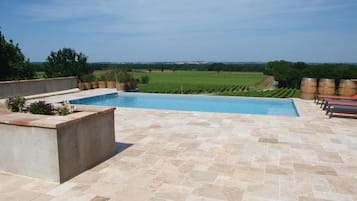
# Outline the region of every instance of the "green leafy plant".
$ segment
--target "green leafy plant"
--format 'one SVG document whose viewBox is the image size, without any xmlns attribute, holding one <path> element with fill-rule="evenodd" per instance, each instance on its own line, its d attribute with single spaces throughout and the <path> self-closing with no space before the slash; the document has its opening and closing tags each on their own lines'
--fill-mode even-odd
<svg viewBox="0 0 357 201">
<path fill-rule="evenodd" d="M 11 110 L 13 112 L 17 112 L 21 111 L 24 106 L 25 102 L 25 98 L 16 96 L 14 97 L 8 97 L 8 99 L 6 101 L 7 108 Z"/>
<path fill-rule="evenodd" d="M 100 81 L 106 81 L 106 75 L 104 74 L 99 75 L 101 76 L 97 76 L 97 80 Z"/>
<path fill-rule="evenodd" d="M 113 71 L 111 71 L 107 73 L 103 76 L 105 76 L 105 80 L 108 81 L 116 81 L 115 72 Z"/>
<path fill-rule="evenodd" d="M 48 103 L 45 103 L 45 101 L 37 101 L 39 102 L 34 102 L 30 104 L 29 109 L 30 113 L 35 114 L 54 115 L 53 114 L 53 109 L 54 111 L 52 104 Z"/>
<path fill-rule="evenodd" d="M 82 75 L 80 79 L 82 82 L 91 82 L 96 80 L 96 79 L 95 75 L 91 74 L 84 74 L 86 75 Z"/>
<path fill-rule="evenodd" d="M 58 115 L 63 116 L 67 115 L 71 113 L 68 107 L 66 106 L 64 106 L 57 109 L 57 111 Z"/>
<path fill-rule="evenodd" d="M 124 83 L 126 82 L 135 81 L 134 77 L 131 74 L 124 70 L 120 70 L 122 71 L 117 71 L 116 73 L 117 81 L 120 82 Z"/>
</svg>

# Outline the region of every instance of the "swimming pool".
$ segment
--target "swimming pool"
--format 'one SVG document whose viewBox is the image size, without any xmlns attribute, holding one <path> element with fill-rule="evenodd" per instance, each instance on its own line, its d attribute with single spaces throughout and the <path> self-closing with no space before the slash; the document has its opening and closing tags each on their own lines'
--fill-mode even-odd
<svg viewBox="0 0 357 201">
<path fill-rule="evenodd" d="M 284 116 L 291 116 L 295 117 L 299 116 L 293 101 L 289 99 L 261 98 L 234 97 L 212 96 L 184 95 L 170 95 L 156 94 L 130 93 L 121 92 L 119 93 L 115 93 L 109 94 L 74 100 L 69 103 L 76 104 L 123 107 L 134 108 L 160 109 L 165 110 L 197 111 L 202 112 L 234 113 L 267 115 Z"/>
</svg>

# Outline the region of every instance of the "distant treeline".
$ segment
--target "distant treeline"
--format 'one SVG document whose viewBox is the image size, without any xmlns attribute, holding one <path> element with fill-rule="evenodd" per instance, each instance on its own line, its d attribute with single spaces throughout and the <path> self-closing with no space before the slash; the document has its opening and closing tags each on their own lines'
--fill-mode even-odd
<svg viewBox="0 0 357 201">
<path fill-rule="evenodd" d="M 258 72 L 263 72 L 265 69 L 266 63 L 241 63 L 237 64 L 229 63 L 218 63 L 196 64 L 185 64 L 163 63 L 144 64 L 130 63 L 121 64 L 109 63 L 88 63 L 89 67 L 94 70 L 98 70 L 121 69 L 125 69 L 130 71 L 133 70 L 157 70 L 161 71 L 170 70 L 174 71 L 177 70 L 191 70 L 214 71 L 225 71 Z M 44 71 L 44 66 L 40 63 L 31 63 L 35 67 L 37 71 Z"/>
<path fill-rule="evenodd" d="M 340 79 L 357 79 L 357 64 L 310 64 L 302 62 L 292 62 L 282 60 L 278 61 L 273 61 L 266 63 L 215 63 L 193 64 L 158 63 L 145 64 L 129 63 L 118 64 L 112 63 L 89 63 L 89 70 L 95 70 L 124 69 L 130 71 L 136 70 L 161 71 L 191 70 L 208 71 L 217 71 L 215 72 L 224 71 L 249 72 L 263 72 L 267 75 L 272 75 L 279 83 L 279 87 L 290 88 L 300 88 L 300 83 L 303 77 L 310 77 L 319 79 L 322 78 L 331 78 L 336 80 L 336 85 Z M 31 63 L 37 71 L 44 71 L 42 63 Z"/>
<path fill-rule="evenodd" d="M 236 64 L 218 63 L 196 64 L 177 64 L 171 63 L 141 64 L 104 64 L 92 63 L 91 66 L 96 70 L 102 70 L 115 68 L 132 70 L 133 69 L 159 70 L 174 70 L 172 71 L 179 70 L 191 70 L 214 71 L 240 71 L 259 72 L 263 72 L 265 68 L 265 64 L 251 64 L 253 63 L 245 64 Z"/>
<path fill-rule="evenodd" d="M 328 78 L 335 79 L 337 85 L 339 84 L 339 80 L 344 79 L 357 79 L 357 65 L 353 64 L 307 64 L 303 62 L 297 62 L 295 63 L 282 60 L 280 61 L 273 61 L 266 64 L 265 74 L 274 76 L 275 80 L 279 82 L 279 87 L 300 88 L 300 84 L 303 77 L 308 77 L 320 79 L 321 78 Z"/>
</svg>

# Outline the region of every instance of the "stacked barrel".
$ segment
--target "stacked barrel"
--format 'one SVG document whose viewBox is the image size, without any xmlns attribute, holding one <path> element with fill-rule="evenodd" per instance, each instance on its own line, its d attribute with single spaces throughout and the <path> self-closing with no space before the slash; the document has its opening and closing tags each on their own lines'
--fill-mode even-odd
<svg viewBox="0 0 357 201">
<path fill-rule="evenodd" d="M 318 88 L 317 86 L 317 82 L 315 78 L 303 78 L 302 80 L 300 90 L 301 88 L 301 98 L 304 99 L 314 99 L 316 95 L 316 94 L 321 95 L 335 95 L 335 80 L 333 79 L 326 79 L 324 78 L 319 80 L 318 84 Z M 355 82 L 351 80 L 340 80 L 340 82 L 338 90 L 338 94 L 341 96 L 352 96 L 356 94 L 357 92 L 357 87 L 356 82 Z"/>
<path fill-rule="evenodd" d="M 316 92 L 317 82 L 315 78 L 303 78 L 302 80 L 300 90 L 301 88 L 301 93 L 300 95 L 302 99 L 314 99 L 316 95 Z"/>
<path fill-rule="evenodd" d="M 334 95 L 335 93 L 335 80 L 333 79 L 320 79 L 319 81 L 318 90 L 318 94 L 321 95 Z"/>
<path fill-rule="evenodd" d="M 352 96 L 356 94 L 356 82 L 352 81 L 353 80 L 349 80 L 343 79 L 345 80 L 341 80 L 340 82 L 338 91 L 340 96 Z"/>
</svg>

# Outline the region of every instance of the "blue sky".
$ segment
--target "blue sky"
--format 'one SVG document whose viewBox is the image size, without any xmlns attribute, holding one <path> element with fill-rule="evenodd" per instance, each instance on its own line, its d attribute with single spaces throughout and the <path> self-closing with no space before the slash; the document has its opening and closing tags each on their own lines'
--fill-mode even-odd
<svg viewBox="0 0 357 201">
<path fill-rule="evenodd" d="M 141 62 L 164 61 L 225 61 L 244 62 L 251 61 L 262 62 L 283 59 L 293 61 L 318 62 L 357 62 L 357 0 L 351 0 L 98 0 L 0 0 L 0 26 L 7 39 L 12 39 L 20 44 L 24 54 L 32 61 L 45 61 L 51 50 L 57 50 L 64 47 L 74 48 L 77 52 L 82 52 L 89 57 L 89 62 Z"/>
</svg>

